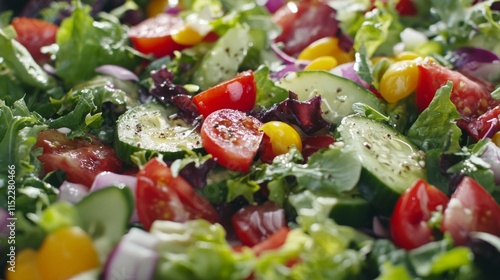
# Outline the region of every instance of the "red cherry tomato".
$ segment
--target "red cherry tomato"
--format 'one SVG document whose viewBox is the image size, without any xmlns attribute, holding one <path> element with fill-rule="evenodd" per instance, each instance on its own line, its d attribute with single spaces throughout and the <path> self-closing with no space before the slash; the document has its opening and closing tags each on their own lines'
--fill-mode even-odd
<svg viewBox="0 0 500 280">
<path fill-rule="evenodd" d="M 205 119 L 202 125 L 200 134 L 202 139 L 203 146 L 208 153 L 211 154 L 220 165 L 232 170 L 243 172 L 247 172 L 258 150 L 263 134 L 259 129 L 262 124 L 259 120 L 240 111 L 229 109 L 223 109 L 214 112 Z"/>
<path fill-rule="evenodd" d="M 302 144 L 303 145 L 302 150 L 302 154 L 305 160 L 306 160 L 314 153 L 322 149 L 330 147 L 328 146 L 334 143 L 335 141 L 334 137 L 329 135 L 322 135 L 320 136 L 308 136 L 303 139 Z"/>
<path fill-rule="evenodd" d="M 175 42 L 172 38 L 172 31 L 173 31 L 182 27 L 184 23 L 182 19 L 174 15 L 162 13 L 154 17 L 147 19 L 135 26 L 131 27 L 128 33 L 129 36 L 135 49 L 143 53 L 155 55 L 155 57 L 172 56 L 174 51 L 186 48 L 188 46 L 181 45 Z"/>
<path fill-rule="evenodd" d="M 451 70 L 436 63 L 423 63 L 418 65 L 419 70 L 419 74 L 416 92 L 416 99 L 417 107 L 421 112 L 429 105 L 438 89 L 449 81 L 453 82 L 453 88 L 450 98 L 457 108 L 460 114 L 465 118 L 476 117 L 482 114 L 492 107 L 500 104 L 500 101 L 492 99 L 490 93 L 493 89 L 493 85 L 485 81 L 481 81 L 467 77 L 459 72 Z"/>
<path fill-rule="evenodd" d="M 405 192 L 401 195 L 397 202 L 393 213 L 390 220 L 390 227 L 392 239 L 396 245 L 404 249 L 410 250 L 421 246 L 434 240 L 434 236 L 431 229 L 427 223 L 430 218 L 433 211 L 437 211 L 439 207 L 445 208 L 449 200 L 445 194 L 435 187 L 429 184 L 423 180 L 419 179 Z"/>
<path fill-rule="evenodd" d="M 337 36 L 339 30 L 335 10 L 322 1 L 292 1 L 283 6 L 274 14 L 273 19 L 282 29 L 281 34 L 274 40 L 277 42 L 282 42 L 284 45 L 283 51 L 292 56 L 298 56 L 303 49 L 318 39 L 330 36 Z"/>
<path fill-rule="evenodd" d="M 500 106 L 496 106 L 485 113 L 476 118 L 469 121 L 462 119 L 457 121 L 457 125 L 467 131 L 471 137 L 477 141 L 487 136 L 493 135 L 500 130 L 500 120 L 497 118 L 500 114 Z"/>
<path fill-rule="evenodd" d="M 260 256 L 263 252 L 280 248 L 286 241 L 286 239 L 290 230 L 287 226 L 284 227 L 278 230 L 263 241 L 260 242 L 253 246 L 252 249 L 256 256 Z"/>
<path fill-rule="evenodd" d="M 50 56 L 41 52 L 41 48 L 55 43 L 56 39 L 56 34 L 58 30 L 58 26 L 49 22 L 33 18 L 17 17 L 12 20 L 12 24 L 17 34 L 16 40 L 20 42 L 30 53 L 37 63 L 42 64 L 46 63 L 50 61 Z"/>
<path fill-rule="evenodd" d="M 211 113 L 220 109 L 231 109 L 243 111 L 250 111 L 254 107 L 256 99 L 256 86 L 253 72 L 250 70 L 241 73 L 235 77 L 231 79 L 204 91 L 194 96 L 193 100 L 198 110 L 203 117 L 207 117 Z"/>
<path fill-rule="evenodd" d="M 66 180 L 75 183 L 82 184 L 90 188 L 96 176 L 103 171 L 108 171 L 117 173 L 121 171 L 122 163 L 115 155 L 114 149 L 105 145 L 95 137 L 89 136 L 90 140 L 86 139 L 78 139 L 70 140 L 64 134 L 52 129 L 40 132 L 35 146 L 43 148 L 43 154 L 37 158 L 42 162 L 45 173 L 60 169 L 66 172 Z"/>
<path fill-rule="evenodd" d="M 453 194 L 443 216 L 442 230 L 451 234 L 456 245 L 466 245 L 470 233 L 476 231 L 489 233 L 500 238 L 500 207 L 489 193 L 476 181 L 469 177 L 464 177 Z"/>
<path fill-rule="evenodd" d="M 287 227 L 286 223 L 284 210 L 274 202 L 268 201 L 261 205 L 253 205 L 245 206 L 233 215 L 232 220 L 232 224 L 236 235 L 243 245 L 249 246 L 253 246 L 265 240 L 269 237 L 283 228 Z"/>
<path fill-rule="evenodd" d="M 216 211 L 206 199 L 192 188 L 186 180 L 179 176 L 174 177 L 170 169 L 164 162 L 157 158 L 153 158 L 144 165 L 137 175 L 136 198 L 136 207 L 139 220 L 148 231 L 155 220 L 167 220 L 171 221 L 182 222 L 193 219 L 202 218 L 214 223 L 219 221 L 219 217 Z"/>
</svg>

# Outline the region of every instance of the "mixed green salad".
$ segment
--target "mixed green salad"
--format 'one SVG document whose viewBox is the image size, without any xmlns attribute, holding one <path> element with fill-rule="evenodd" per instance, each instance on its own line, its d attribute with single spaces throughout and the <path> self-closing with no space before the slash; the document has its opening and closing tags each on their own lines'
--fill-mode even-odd
<svg viewBox="0 0 500 280">
<path fill-rule="evenodd" d="M 0 271 L 8 279 L 497 279 L 500 269 L 500 1 L 446 0 L 313 0 L 302 1 L 258 0 L 77 0 L 69 1 L 23 1 L 24 7 L 12 6 L 0 14 Z"/>
</svg>

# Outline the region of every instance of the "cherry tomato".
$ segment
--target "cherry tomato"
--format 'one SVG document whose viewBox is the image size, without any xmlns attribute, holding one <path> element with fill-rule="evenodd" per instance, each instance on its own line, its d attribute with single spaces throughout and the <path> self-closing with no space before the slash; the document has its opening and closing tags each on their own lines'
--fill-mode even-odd
<svg viewBox="0 0 500 280">
<path fill-rule="evenodd" d="M 16 271 L 6 270 L 6 280 L 24 280 L 28 279 L 33 280 L 42 280 L 36 261 L 37 252 L 29 247 L 28 249 L 24 249 L 20 252 L 17 253 L 15 265 L 14 270 Z"/>
<path fill-rule="evenodd" d="M 427 222 L 431 217 L 433 211 L 443 210 L 446 206 L 449 200 L 445 194 L 435 187 L 429 184 L 423 180 L 419 179 L 405 192 L 401 195 L 397 202 L 390 220 L 390 228 L 392 239 L 396 245 L 404 249 L 409 250 L 419 247 L 434 240 L 434 236 Z"/>
<path fill-rule="evenodd" d="M 50 62 L 50 56 L 41 52 L 41 48 L 55 43 L 56 39 L 56 34 L 58 30 L 58 26 L 49 22 L 33 18 L 17 17 L 12 20 L 12 24 L 17 34 L 16 40 L 20 42 L 30 53 L 37 63 L 42 64 Z"/>
<path fill-rule="evenodd" d="M 308 136 L 303 139 L 302 144 L 303 148 L 302 149 L 302 154 L 305 160 L 306 160 L 314 153 L 322 149 L 328 148 L 330 145 L 335 143 L 335 140 L 333 136 L 327 135 L 321 135 L 319 136 Z"/>
<path fill-rule="evenodd" d="M 466 245 L 468 240 L 468 235 L 472 232 L 476 231 L 489 233 L 500 238 L 500 207 L 489 193 L 476 181 L 469 177 L 464 177 L 460 182 L 455 191 L 452 195 L 449 203 L 443 215 L 442 230 L 451 234 L 456 245 Z"/>
<path fill-rule="evenodd" d="M 425 109 L 429 105 L 438 89 L 449 81 L 453 82 L 453 88 L 450 98 L 457 108 L 462 117 L 467 118 L 477 117 L 493 107 L 500 104 L 500 100 L 494 100 L 489 93 L 493 90 L 493 85 L 487 82 L 467 77 L 459 72 L 451 70 L 436 63 L 422 63 L 418 65 L 419 72 L 416 93 L 416 98 L 417 108 L 421 111 Z"/>
<path fill-rule="evenodd" d="M 416 15 L 418 11 L 416 6 L 413 1 L 414 0 L 399 0 L 396 5 L 396 12 L 397 10 L 399 14 L 403 16 L 411 16 Z"/>
<path fill-rule="evenodd" d="M 339 30 L 335 10 L 322 1 L 292 1 L 278 9 L 273 16 L 273 21 L 277 23 L 282 29 L 281 33 L 274 41 L 284 43 L 283 51 L 292 56 L 298 56 L 302 50 L 318 39 L 330 36 L 337 36 Z"/>
<path fill-rule="evenodd" d="M 37 253 L 37 265 L 43 279 L 61 280 L 67 279 L 80 273 L 100 266 L 99 257 L 95 249 L 90 236 L 78 227 L 66 227 L 55 231 L 46 237 L 43 242 Z"/>
<path fill-rule="evenodd" d="M 261 160 L 265 162 L 271 162 L 273 158 L 279 155 L 287 153 L 294 146 L 300 151 L 302 151 L 302 141 L 300 136 L 298 132 L 291 126 L 286 123 L 279 121 L 271 121 L 262 125 L 260 128 L 269 139 L 264 146 L 261 152 Z"/>
<path fill-rule="evenodd" d="M 284 210 L 274 202 L 268 201 L 260 205 L 249 205 L 244 207 L 234 214 L 232 218 L 232 224 L 236 235 L 243 245 L 249 246 L 253 246 L 263 241 L 273 234 L 286 227 L 287 227 L 286 223 Z"/>
<path fill-rule="evenodd" d="M 260 256 L 263 252 L 280 248 L 286 241 L 286 239 L 290 230 L 289 228 L 285 226 L 278 230 L 267 238 L 253 246 L 252 249 L 256 256 Z"/>
<path fill-rule="evenodd" d="M 157 158 L 153 158 L 144 165 L 137 175 L 136 198 L 136 207 L 139 219 L 142 224 L 148 231 L 155 220 L 166 220 L 180 222 L 201 218 L 213 223 L 218 222 L 219 217 L 216 211 L 206 199 L 192 188 L 186 180 L 179 176 L 175 177 L 172 173 L 170 168 L 161 160 Z"/>
<path fill-rule="evenodd" d="M 66 135 L 55 130 L 49 129 L 39 133 L 36 146 L 43 148 L 43 154 L 37 158 L 42 162 L 45 173 L 60 169 L 66 172 L 66 180 L 75 183 L 82 184 L 90 188 L 96 176 L 103 171 L 108 171 L 117 173 L 121 171 L 122 165 L 122 161 L 117 158 L 113 149 L 105 145 L 95 137 L 88 135 L 89 139 L 76 139 L 72 140 L 68 139 Z"/>
<path fill-rule="evenodd" d="M 201 135 L 203 146 L 208 153 L 211 154 L 220 165 L 232 170 L 243 172 L 247 172 L 253 160 L 257 153 L 263 134 L 259 129 L 263 125 L 259 120 L 240 111 L 229 109 L 221 109 L 210 114 L 204 121 L 201 128 Z"/>
<path fill-rule="evenodd" d="M 338 65 L 338 63 L 337 59 L 331 56 L 322 56 L 313 60 L 306 66 L 305 66 L 304 70 L 308 71 L 321 70 L 329 71 Z"/>
<path fill-rule="evenodd" d="M 204 91 L 194 96 L 193 101 L 201 115 L 206 118 L 211 113 L 220 109 L 231 109 L 243 111 L 250 111 L 254 107 L 256 99 L 256 85 L 253 72 L 250 70 L 241 73 L 231 79 Z"/>
<path fill-rule="evenodd" d="M 174 15 L 162 13 L 154 17 L 145 20 L 137 25 L 130 28 L 128 34 L 133 44 L 134 48 L 143 53 L 147 54 L 151 54 L 156 57 L 173 56 L 174 51 L 186 48 L 187 46 L 176 43 L 172 37 L 172 33 L 181 28 L 184 24 L 183 20 L 179 17 Z"/>
<path fill-rule="evenodd" d="M 412 60 L 402 60 L 391 64 L 387 70 L 383 74 L 380 82 L 379 91 L 383 98 L 390 103 L 395 103 L 413 93 L 417 87 L 418 76 L 419 72 L 416 62 Z"/>
<path fill-rule="evenodd" d="M 340 48 L 339 43 L 339 39 L 336 37 L 330 36 L 328 37 L 320 38 L 309 45 L 299 53 L 298 59 L 309 60 L 314 60 L 324 56 L 332 57 L 336 60 L 337 64 L 342 64 L 354 61 L 354 54 L 351 52 L 347 52 Z"/>
</svg>

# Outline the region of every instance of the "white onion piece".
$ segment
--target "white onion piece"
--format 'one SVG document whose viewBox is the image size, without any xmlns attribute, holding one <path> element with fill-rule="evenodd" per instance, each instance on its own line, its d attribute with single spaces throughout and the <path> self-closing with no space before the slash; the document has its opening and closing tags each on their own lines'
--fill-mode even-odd
<svg viewBox="0 0 500 280">
<path fill-rule="evenodd" d="M 415 50 L 420 45 L 427 42 L 428 40 L 427 36 L 423 33 L 414 29 L 410 28 L 405 28 L 400 34 L 400 36 L 401 40 L 404 45 L 404 50 Z"/>
<path fill-rule="evenodd" d="M 95 179 L 90 189 L 90 192 L 96 191 L 96 190 L 111 186 L 115 186 L 121 188 L 129 188 L 135 197 L 135 190 L 137 182 L 137 177 L 135 176 L 119 174 L 111 172 L 105 171 L 98 174 Z M 135 208 L 131 216 L 130 222 L 132 223 L 139 222 L 136 209 Z"/>
<path fill-rule="evenodd" d="M 122 80 L 126 80 L 139 81 L 139 79 L 137 75 L 131 71 L 127 69 L 120 66 L 107 64 L 109 65 L 103 65 L 96 68 L 95 71 L 98 73 L 115 77 Z"/>
<path fill-rule="evenodd" d="M 481 160 L 482 159 L 489 164 L 490 164 L 490 168 L 494 175 L 495 180 L 495 184 L 498 185 L 500 184 L 500 148 L 493 143 L 494 142 L 489 142 L 485 150 L 481 156 Z"/>
<path fill-rule="evenodd" d="M 88 189 L 85 185 L 64 181 L 61 185 L 59 189 L 58 199 L 61 200 L 69 202 L 73 204 L 77 203 L 78 202 L 84 197 L 88 194 L 89 190 Z"/>
<path fill-rule="evenodd" d="M 142 230 L 133 227 L 121 240 L 117 246 L 108 258 L 107 262 L 104 269 L 104 280 L 110 280 L 133 279 L 143 279 L 145 280 L 153 278 L 159 256 L 155 249 L 159 241 L 156 237 Z"/>
</svg>

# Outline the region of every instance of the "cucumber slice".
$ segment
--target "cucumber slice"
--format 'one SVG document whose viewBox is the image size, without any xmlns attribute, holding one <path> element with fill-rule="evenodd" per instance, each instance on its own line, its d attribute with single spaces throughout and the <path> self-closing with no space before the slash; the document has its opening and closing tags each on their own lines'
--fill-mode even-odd
<svg viewBox="0 0 500 280">
<path fill-rule="evenodd" d="M 359 185 L 358 183 L 360 194 L 366 199 L 378 210 L 383 214 L 390 214 L 399 196 L 419 178 L 426 179 L 425 158 L 425 154 L 403 136 L 387 125 L 367 118 L 356 115 L 352 115 L 343 119 L 337 130 L 340 136 L 339 140 L 344 142 L 346 146 L 351 148 L 356 152 L 359 159 L 362 164 L 362 168 Z"/>
<path fill-rule="evenodd" d="M 355 103 L 363 103 L 371 107 L 380 112 L 384 112 L 382 104 L 374 94 L 358 84 L 350 80 L 325 71 L 304 71 L 302 72 L 291 72 L 284 76 L 276 85 L 293 92 L 297 94 L 300 101 L 305 101 L 317 95 L 321 95 L 322 99 L 322 104 L 323 118 L 328 122 L 334 124 L 339 124 L 342 118 L 353 113 L 352 105 Z"/>
<path fill-rule="evenodd" d="M 373 216 L 373 212 L 370 203 L 365 199 L 361 197 L 340 197 L 337 201 L 333 206 L 329 216 L 331 218 L 338 224 L 343 225 L 354 227 L 361 227 L 369 225 L 371 223 Z"/>
<path fill-rule="evenodd" d="M 157 103 L 149 103 L 137 106 L 129 110 L 119 117 L 117 124 L 117 131 L 115 145 L 115 151 L 118 157 L 126 162 L 131 163 L 130 155 L 138 151 L 145 151 L 149 154 L 156 152 L 163 154 L 165 160 L 172 160 L 183 157 L 185 153 L 183 147 L 198 152 L 202 152 L 202 145 L 200 135 L 194 127 L 177 117 L 177 109 L 174 107 L 166 107 Z"/>
<path fill-rule="evenodd" d="M 112 186 L 103 188 L 90 193 L 81 200 L 75 206 L 80 218 L 81 226 L 94 240 L 99 239 L 103 239 L 107 240 L 109 244 L 114 244 L 119 241 L 122 236 L 125 232 L 131 215 L 134 208 L 134 199 L 130 189 Z"/>
</svg>

